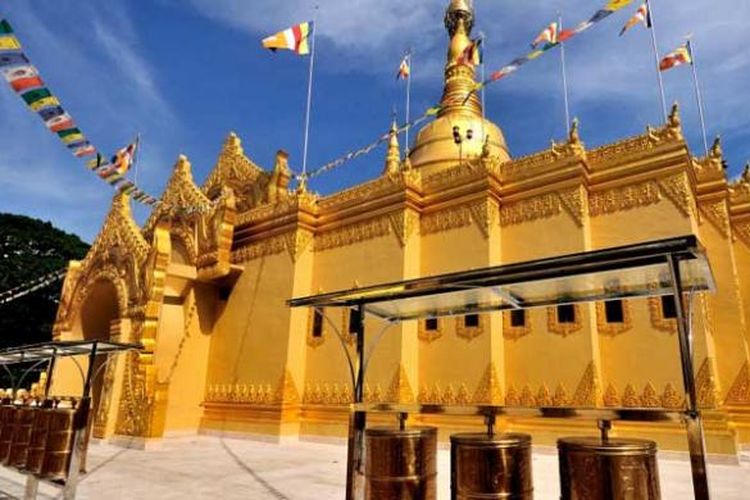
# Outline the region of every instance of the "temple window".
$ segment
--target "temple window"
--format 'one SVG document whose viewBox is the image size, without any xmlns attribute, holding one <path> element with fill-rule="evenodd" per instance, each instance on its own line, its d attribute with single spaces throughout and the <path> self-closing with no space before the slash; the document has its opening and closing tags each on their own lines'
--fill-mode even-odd
<svg viewBox="0 0 750 500">
<path fill-rule="evenodd" d="M 625 323 L 625 315 L 623 301 L 621 300 L 608 300 L 604 304 L 606 323 Z"/>
<path fill-rule="evenodd" d="M 425 331 L 429 332 L 433 332 L 438 330 L 438 319 L 436 318 L 429 318 L 425 320 Z"/>
<path fill-rule="evenodd" d="M 445 318 L 426 318 L 428 319 L 418 321 L 418 338 L 429 343 L 441 337 L 445 326 Z"/>
<path fill-rule="evenodd" d="M 672 295 L 660 296 L 662 316 L 665 319 L 676 319 L 677 315 L 676 306 L 674 299 Z"/>
<path fill-rule="evenodd" d="M 570 304 L 565 304 L 557 306 L 557 322 L 561 324 L 572 324 L 576 323 L 576 313 L 574 305 Z"/>
<path fill-rule="evenodd" d="M 312 336 L 314 338 L 320 338 L 323 336 L 324 312 L 320 309 L 316 308 L 313 313 Z"/>
<path fill-rule="evenodd" d="M 480 321 L 479 315 L 477 314 L 469 314 L 464 316 L 464 327 L 469 328 L 474 328 L 479 327 Z"/>
<path fill-rule="evenodd" d="M 510 326 L 514 328 L 521 328 L 526 326 L 526 311 L 522 309 L 514 310 L 510 311 Z"/>
<path fill-rule="evenodd" d="M 348 333 L 351 335 L 355 335 L 358 333 L 360 321 L 360 315 L 358 309 L 350 309 L 348 313 Z"/>
</svg>

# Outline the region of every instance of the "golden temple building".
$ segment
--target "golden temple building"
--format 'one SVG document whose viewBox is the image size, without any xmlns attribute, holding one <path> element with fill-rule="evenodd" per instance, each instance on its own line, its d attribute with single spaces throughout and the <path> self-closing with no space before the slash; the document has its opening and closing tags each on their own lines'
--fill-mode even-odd
<svg viewBox="0 0 750 500">
<path fill-rule="evenodd" d="M 354 350 L 354 312 L 293 310 L 285 304 L 289 298 L 692 234 L 705 246 L 717 284 L 717 293 L 694 299 L 695 367 L 709 453 L 733 460 L 750 440 L 750 171 L 734 182 L 727 180 L 718 139 L 707 157 L 693 157 L 684 139 L 677 105 L 664 125 L 616 143 L 587 149 L 575 123 L 566 141 L 526 157 L 512 157 L 499 126 L 484 118 L 478 96 L 463 100 L 475 83 L 474 68 L 456 61 L 470 42 L 474 11 L 465 0 L 452 0 L 444 20 L 450 37 L 441 112 L 419 132 L 411 150 L 404 156 L 395 133 L 391 135 L 381 177 L 327 196 L 317 196 L 303 185 L 292 191 L 287 154 L 280 150 L 270 171 L 253 163 L 236 135 L 230 133 L 208 178 L 199 186 L 192 177 L 190 160 L 180 155 L 163 195 L 164 202 L 140 228 L 133 219 L 127 195 L 118 195 L 86 259 L 69 264 L 54 330 L 55 340 L 100 339 L 141 342 L 146 349 L 106 366 L 94 389 L 94 436 L 142 440 L 195 432 L 295 437 L 345 436 L 352 396 L 350 372 L 342 349 Z M 674 303 L 666 297 L 403 322 L 386 330 L 369 366 L 365 394 L 367 401 L 540 406 L 683 408 L 684 402 Z M 504 418 L 497 426 L 531 433 L 536 444 L 551 445 L 559 435 L 591 433 L 591 425 L 568 421 Z M 673 423 L 616 423 L 612 434 L 655 439 L 666 450 L 686 450 L 683 428 Z M 444 431 L 482 426 L 478 418 L 413 416 Z M 52 377 L 52 394 L 70 392 L 78 370 L 61 360 Z M 367 331 L 378 333 L 387 325 L 368 316 Z M 454 126 L 464 138 L 459 148 L 454 139 Z"/>
</svg>

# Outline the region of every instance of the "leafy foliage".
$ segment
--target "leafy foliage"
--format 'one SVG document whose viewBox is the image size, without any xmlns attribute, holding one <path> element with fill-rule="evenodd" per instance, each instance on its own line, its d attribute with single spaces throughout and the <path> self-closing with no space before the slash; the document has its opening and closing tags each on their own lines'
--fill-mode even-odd
<svg viewBox="0 0 750 500">
<path fill-rule="evenodd" d="M 47 274 L 66 267 L 69 260 L 80 260 L 86 255 L 89 245 L 76 236 L 57 229 L 48 222 L 18 215 L 0 213 L 0 292 L 10 289 Z M 0 347 L 42 342 L 50 340 L 62 285 L 60 281 L 6 304 L 0 306 Z"/>
</svg>

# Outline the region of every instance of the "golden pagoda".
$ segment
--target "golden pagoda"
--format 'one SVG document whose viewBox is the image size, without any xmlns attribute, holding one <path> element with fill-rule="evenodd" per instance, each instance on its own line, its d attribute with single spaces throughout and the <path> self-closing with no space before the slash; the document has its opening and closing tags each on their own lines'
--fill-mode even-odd
<svg viewBox="0 0 750 500">
<path fill-rule="evenodd" d="M 718 293 L 695 300 L 695 362 L 700 403 L 705 409 L 708 451 L 735 460 L 741 446 L 750 443 L 750 332 L 745 318 L 750 314 L 750 171 L 731 183 L 726 177 L 719 140 L 706 158 L 693 157 L 683 137 L 677 105 L 665 124 L 619 142 L 589 149 L 583 144 L 577 122 L 566 141 L 529 156 L 512 159 L 499 126 L 484 118 L 477 95 L 464 99 L 475 83 L 474 68 L 456 61 L 470 41 L 474 13 L 468 0 L 452 0 L 444 20 L 450 37 L 441 110 L 437 118 L 420 131 L 408 155 L 403 160 L 395 128 L 390 138 L 382 176 L 322 198 L 304 188 L 291 190 L 287 153 L 279 152 L 272 170 L 264 170 L 249 158 L 236 135 L 230 133 L 208 178 L 199 187 L 193 179 L 189 159 L 180 155 L 163 196 L 164 202 L 141 228 L 133 220 L 126 195 L 118 195 L 86 259 L 69 265 L 54 329 L 55 339 L 107 339 L 142 342 L 146 350 L 109 364 L 94 388 L 95 437 L 143 441 L 183 433 L 225 433 L 285 437 L 345 435 L 352 392 L 349 370 L 343 351 L 355 348 L 351 313 L 292 310 L 284 302 L 293 297 L 693 234 L 705 245 L 717 283 Z M 548 406 L 680 408 L 684 402 L 673 305 L 668 299 L 652 298 L 596 304 L 405 322 L 386 332 L 370 362 L 365 393 L 367 401 Z M 590 428 L 588 423 L 514 418 L 498 422 L 499 427 L 530 432 L 537 444 L 552 444 L 557 437 Z M 686 450 L 684 435 L 676 423 L 617 423 L 612 434 L 654 438 L 662 449 Z M 53 395 L 77 390 L 77 369 L 61 360 L 50 382 Z M 473 419 L 431 415 L 414 417 L 447 431 L 482 425 Z M 368 332 L 385 326 L 368 316 Z"/>
</svg>

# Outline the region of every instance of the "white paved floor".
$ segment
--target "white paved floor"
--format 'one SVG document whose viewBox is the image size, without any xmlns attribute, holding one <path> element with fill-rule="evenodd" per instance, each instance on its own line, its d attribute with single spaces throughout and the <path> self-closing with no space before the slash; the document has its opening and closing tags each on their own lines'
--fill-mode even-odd
<svg viewBox="0 0 750 500">
<path fill-rule="evenodd" d="M 78 499 L 215 499 L 290 500 L 343 498 L 346 450 L 342 445 L 299 442 L 279 445 L 254 441 L 203 436 L 164 439 L 158 448 L 141 451 L 100 444 L 91 447 L 89 457 L 89 472 L 80 482 Z M 750 498 L 750 462 L 739 466 L 710 465 L 710 476 L 713 498 L 723 500 L 744 500 Z M 685 461 L 659 460 L 663 499 L 686 499 L 692 497 L 689 466 Z M 534 467 L 535 499 L 556 499 L 559 494 L 556 456 L 548 453 L 534 453 Z M 6 469 L 0 469 L 0 498 L 23 498 L 24 476 Z M 441 449 L 439 453 L 439 490 L 441 499 L 449 498 L 449 450 Z M 59 490 L 44 484 L 40 489 L 40 498 L 59 498 Z"/>
</svg>

